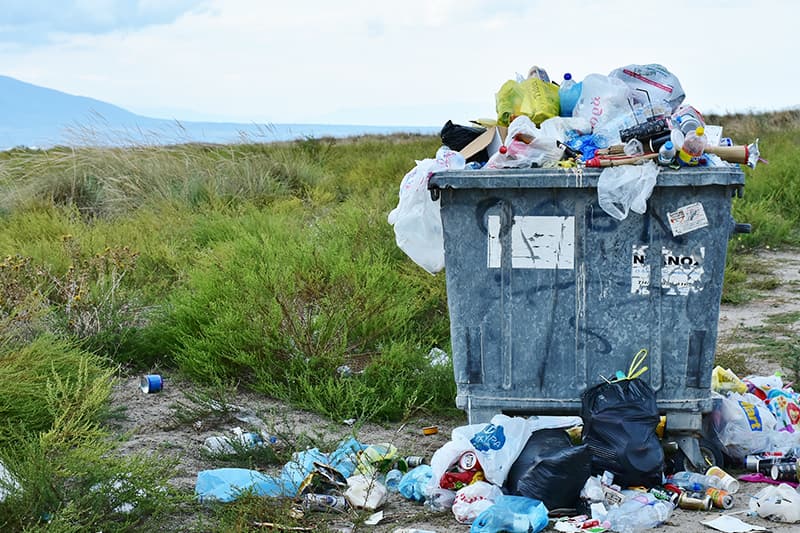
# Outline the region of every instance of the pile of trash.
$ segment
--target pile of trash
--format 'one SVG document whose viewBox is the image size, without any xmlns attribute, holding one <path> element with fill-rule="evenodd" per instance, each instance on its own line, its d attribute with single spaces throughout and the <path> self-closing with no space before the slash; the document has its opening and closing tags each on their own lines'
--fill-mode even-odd
<svg viewBox="0 0 800 533">
<path fill-rule="evenodd" d="M 489 170 L 547 168 L 576 173 L 595 168 L 601 171 L 597 187 L 599 206 L 611 216 L 622 221 L 631 210 L 642 215 L 661 169 L 744 166 L 754 168 L 761 161 L 757 139 L 749 144 L 738 144 L 729 137 L 724 137 L 721 125 L 707 124 L 701 112 L 684 101 L 686 95 L 677 77 L 660 64 L 621 66 L 607 75 L 592 73 L 579 82 L 567 73 L 560 85 L 552 83 L 543 68 L 531 67 L 528 76 L 506 81 L 495 96 L 497 119 L 478 119 L 471 125 L 461 125 L 448 121 L 441 130 L 442 146 L 434 157 L 420 161 L 401 181 L 398 204 L 387 219 L 394 227 L 397 245 L 428 272 L 435 273 L 444 268 L 443 249 L 439 202 L 429 197 L 428 180 L 433 173 L 448 170 Z"/>
<path fill-rule="evenodd" d="M 550 526 L 561 532 L 639 531 L 668 522 L 675 508 L 702 511 L 734 509 L 741 482 L 766 484 L 745 503 L 748 515 L 788 523 L 800 522 L 800 498 L 797 456 L 800 451 L 800 396 L 777 375 L 740 377 L 720 366 L 713 370 L 712 388 L 715 401 L 706 438 L 720 445 L 726 464 L 713 465 L 704 472 L 676 470 L 667 453 L 668 445 L 659 430 L 666 423 L 658 412 L 653 389 L 637 376 L 616 376 L 583 392 L 581 416 L 510 416 L 498 413 L 489 422 L 453 428 L 450 439 L 429 458 L 403 455 L 390 443 L 366 445 L 351 437 L 342 442 L 329 454 L 314 448 L 297 452 L 276 477 L 254 470 L 227 468 L 199 471 L 195 490 L 201 500 L 234 501 L 245 491 L 262 496 L 295 499 L 297 513 L 321 512 L 341 514 L 354 509 L 373 513 L 365 523 L 377 524 L 384 518 L 382 509 L 393 493 L 434 513 L 450 512 L 459 524 L 469 524 L 472 532 L 538 532 Z M 720 531 L 747 531 L 751 526 L 729 513 L 701 522 Z M 747 472 L 735 477 L 727 472 Z M 265 440 L 253 445 L 271 445 Z"/>
</svg>

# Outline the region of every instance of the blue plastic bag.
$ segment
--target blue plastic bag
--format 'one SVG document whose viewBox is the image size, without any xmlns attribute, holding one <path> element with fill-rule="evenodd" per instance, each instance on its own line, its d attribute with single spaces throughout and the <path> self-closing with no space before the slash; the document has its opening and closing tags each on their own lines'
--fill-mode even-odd
<svg viewBox="0 0 800 533">
<path fill-rule="evenodd" d="M 433 476 L 433 472 L 430 465 L 420 465 L 409 471 L 403 476 L 398 485 L 398 491 L 407 499 L 423 502 L 426 496 L 426 488 Z"/>
<path fill-rule="evenodd" d="M 510 533 L 538 533 L 548 526 L 548 510 L 541 501 L 521 496 L 503 495 L 496 500 L 495 504 L 484 511 L 472 522 L 470 533 L 495 533 L 499 531 L 504 531 Z"/>
<path fill-rule="evenodd" d="M 280 478 L 269 476 L 257 471 L 239 468 L 222 468 L 220 469 L 206 470 L 198 472 L 195 492 L 201 500 L 214 500 L 224 502 L 231 502 L 238 498 L 241 493 L 248 490 L 252 490 L 254 494 L 261 496 L 279 496 L 286 495 L 288 488 Z"/>
</svg>

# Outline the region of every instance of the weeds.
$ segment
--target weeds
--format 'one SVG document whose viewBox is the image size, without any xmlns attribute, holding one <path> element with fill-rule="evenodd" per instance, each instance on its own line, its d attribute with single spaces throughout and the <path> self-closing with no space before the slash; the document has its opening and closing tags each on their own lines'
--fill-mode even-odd
<svg viewBox="0 0 800 533">
<path fill-rule="evenodd" d="M 23 487 L 0 505 L 0 528 L 6 530 L 133 531 L 158 522 L 159 516 L 181 517 L 202 530 L 250 531 L 255 523 L 302 524 L 291 516 L 291 503 L 245 496 L 230 506 L 197 507 L 165 485 L 173 464 L 144 457 L 118 457 L 98 421 L 105 419 L 111 377 L 119 365 L 141 369 L 162 363 L 213 387 L 177 405 L 170 425 L 231 421 L 238 414 L 226 397 L 233 385 L 279 398 L 337 420 L 402 420 L 421 411 L 441 414 L 452 408 L 455 391 L 451 365 L 433 366 L 425 356 L 432 347 L 450 347 L 444 276 L 426 276 L 398 250 L 385 214 L 397 203 L 397 183 L 418 158 L 432 156 L 440 142 L 436 137 L 365 138 L 351 141 L 320 139 L 271 144 L 149 146 L 138 141 L 123 148 L 79 147 L 39 151 L 17 150 L 0 154 L 0 281 L 0 415 L 6 422 L 0 429 L 0 456 Z M 769 163 L 747 171 L 746 196 L 733 202 L 735 220 L 752 223 L 754 232 L 731 240 L 724 290 L 725 302 L 744 302 L 776 287 L 774 277 L 744 256 L 751 249 L 800 244 L 800 188 L 797 113 L 707 118 L 741 143 L 761 138 L 762 153 Z M 797 374 L 800 369 L 800 355 L 793 329 L 798 317 L 784 316 L 761 330 L 741 332 L 745 341 L 763 356 L 780 358 Z M 250 467 L 284 461 L 291 447 L 333 448 L 323 435 L 299 435 L 285 429 L 275 435 L 288 446 L 259 456 L 237 449 L 229 464 Z M 718 362 L 737 371 L 744 358 L 742 350 L 719 354 Z"/>
</svg>

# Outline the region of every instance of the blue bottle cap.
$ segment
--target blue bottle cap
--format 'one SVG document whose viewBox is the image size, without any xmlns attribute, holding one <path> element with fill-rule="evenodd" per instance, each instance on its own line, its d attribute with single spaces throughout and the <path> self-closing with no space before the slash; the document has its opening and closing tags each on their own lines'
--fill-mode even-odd
<svg viewBox="0 0 800 533">
<path fill-rule="evenodd" d="M 565 73 L 564 76 L 564 80 L 568 80 L 572 79 L 572 77 L 571 73 Z"/>
</svg>

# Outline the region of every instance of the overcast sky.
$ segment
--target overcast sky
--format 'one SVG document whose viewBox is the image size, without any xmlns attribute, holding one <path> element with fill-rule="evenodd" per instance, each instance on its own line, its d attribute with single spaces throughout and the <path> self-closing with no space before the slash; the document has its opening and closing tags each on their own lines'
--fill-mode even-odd
<svg viewBox="0 0 800 533">
<path fill-rule="evenodd" d="M 504 82 L 538 64 L 556 81 L 567 71 L 579 80 L 591 73 L 607 74 L 615 68 L 630 64 L 660 63 L 678 77 L 687 96 L 685 102 L 706 113 L 786 109 L 800 106 L 799 4 L 789 0 L 668 0 L 663 2 L 582 0 L 408 0 L 388 2 L 361 0 L 4 0 L 0 4 L 0 74 L 74 94 L 100 99 L 141 114 L 170 119 L 270 123 L 317 123 L 439 126 L 449 119 L 461 124 L 471 119 L 494 116 L 494 95 Z"/>
</svg>

